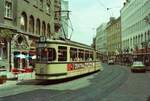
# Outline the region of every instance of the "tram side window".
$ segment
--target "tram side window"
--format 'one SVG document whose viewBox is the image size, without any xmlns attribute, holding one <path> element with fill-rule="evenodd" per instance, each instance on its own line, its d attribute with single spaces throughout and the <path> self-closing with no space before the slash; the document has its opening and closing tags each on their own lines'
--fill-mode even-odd
<svg viewBox="0 0 150 101">
<path fill-rule="evenodd" d="M 54 48 L 48 48 L 48 61 L 54 61 L 56 58 L 56 52 Z"/>
<path fill-rule="evenodd" d="M 79 50 L 79 56 L 78 56 L 81 62 L 82 61 L 84 60 L 84 50 L 80 49 Z"/>
<path fill-rule="evenodd" d="M 88 61 L 89 59 L 89 51 L 85 51 L 85 60 Z"/>
<path fill-rule="evenodd" d="M 54 61 L 56 58 L 56 52 L 54 48 L 37 48 L 37 61 Z"/>
<path fill-rule="evenodd" d="M 100 53 L 97 52 L 96 55 L 96 59 L 99 60 L 100 58 Z"/>
<path fill-rule="evenodd" d="M 48 49 L 46 48 L 42 48 L 41 55 L 41 61 L 47 61 L 48 59 L 47 60 L 48 54 Z"/>
<path fill-rule="evenodd" d="M 58 61 L 67 61 L 67 47 L 63 46 L 58 46 Z"/>
<path fill-rule="evenodd" d="M 88 61 L 92 61 L 93 59 L 93 52 L 90 52 L 90 58 L 89 56 L 90 60 Z"/>
<path fill-rule="evenodd" d="M 76 61 L 77 55 L 77 49 L 75 48 L 70 48 L 70 61 Z"/>
</svg>

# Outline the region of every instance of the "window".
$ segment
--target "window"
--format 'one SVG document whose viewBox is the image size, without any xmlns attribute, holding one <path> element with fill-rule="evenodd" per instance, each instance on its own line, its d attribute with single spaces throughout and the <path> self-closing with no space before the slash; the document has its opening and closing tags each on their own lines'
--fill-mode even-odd
<svg viewBox="0 0 150 101">
<path fill-rule="evenodd" d="M 41 20 L 37 19 L 36 24 L 36 34 L 40 35 L 40 21 Z"/>
<path fill-rule="evenodd" d="M 53 48 L 37 48 L 37 61 L 46 61 L 44 62 L 48 61 L 52 61 L 56 60 L 56 50 Z"/>
<path fill-rule="evenodd" d="M 79 56 L 79 61 L 83 61 L 84 59 L 84 50 L 80 49 L 79 50 L 78 56 L 79 54 L 78 58 Z"/>
<path fill-rule="evenodd" d="M 75 60 L 77 57 L 77 49 L 75 48 L 70 48 L 70 61 L 77 61 Z"/>
<path fill-rule="evenodd" d="M 12 17 L 12 2 L 10 2 L 6 1 L 5 4 L 5 17 L 10 18 Z"/>
<path fill-rule="evenodd" d="M 21 27 L 21 28 L 23 31 L 27 31 L 27 16 L 25 12 L 24 11 L 21 15 L 20 23 Z"/>
<path fill-rule="evenodd" d="M 51 32 L 50 28 L 50 24 L 47 24 L 47 36 L 50 36 Z"/>
<path fill-rule="evenodd" d="M 88 60 L 89 58 L 89 51 L 85 51 L 85 60 Z"/>
<path fill-rule="evenodd" d="M 31 14 L 29 21 L 29 32 L 34 33 L 34 18 Z"/>
<path fill-rule="evenodd" d="M 67 47 L 62 46 L 58 46 L 58 61 L 67 61 Z"/>
<path fill-rule="evenodd" d="M 50 14 L 50 4 L 47 3 L 46 6 L 46 13 Z"/>
<path fill-rule="evenodd" d="M 45 35 L 46 33 L 46 26 L 44 21 L 43 20 L 42 27 L 42 35 Z"/>
<path fill-rule="evenodd" d="M 90 52 L 90 61 L 93 60 L 93 52 Z"/>
<path fill-rule="evenodd" d="M 54 48 L 48 48 L 48 61 L 54 61 L 56 58 L 56 52 Z"/>
<path fill-rule="evenodd" d="M 43 0 L 40 0 L 40 9 L 43 9 Z"/>
<path fill-rule="evenodd" d="M 14 60 L 13 58 L 14 62 L 14 68 L 19 68 L 20 66 L 20 58 L 15 57 L 21 53 L 17 51 L 14 51 L 13 55 L 14 53 Z"/>
</svg>

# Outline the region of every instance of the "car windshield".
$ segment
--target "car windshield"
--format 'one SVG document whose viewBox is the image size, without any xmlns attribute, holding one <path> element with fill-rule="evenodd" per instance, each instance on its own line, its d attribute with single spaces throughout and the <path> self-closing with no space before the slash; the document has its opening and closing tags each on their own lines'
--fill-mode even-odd
<svg viewBox="0 0 150 101">
<path fill-rule="evenodd" d="M 140 61 L 135 61 L 137 62 L 133 62 L 133 66 L 144 66 L 144 64 Z"/>
</svg>

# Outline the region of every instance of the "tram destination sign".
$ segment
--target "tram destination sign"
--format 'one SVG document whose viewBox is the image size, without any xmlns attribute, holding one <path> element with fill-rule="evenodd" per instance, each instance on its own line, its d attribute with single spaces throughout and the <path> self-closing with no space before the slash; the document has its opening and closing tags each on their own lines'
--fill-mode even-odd
<svg viewBox="0 0 150 101">
<path fill-rule="evenodd" d="M 47 39 L 46 36 L 41 36 L 39 39 L 40 42 L 46 42 Z"/>
<path fill-rule="evenodd" d="M 40 43 L 39 42 L 38 47 L 46 47 L 48 45 L 45 43 Z"/>
</svg>

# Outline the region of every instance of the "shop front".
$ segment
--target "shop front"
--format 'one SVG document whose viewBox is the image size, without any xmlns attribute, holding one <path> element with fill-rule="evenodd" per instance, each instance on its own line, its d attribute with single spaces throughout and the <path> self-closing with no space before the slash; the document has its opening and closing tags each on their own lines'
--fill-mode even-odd
<svg viewBox="0 0 150 101">
<path fill-rule="evenodd" d="M 35 44 L 32 44 L 36 42 L 32 40 L 34 39 L 31 39 L 27 36 L 19 34 L 17 34 L 12 41 L 12 70 L 20 70 L 22 72 L 29 72 L 29 71 L 31 72 L 33 70 L 34 66 L 34 60 L 36 59 L 35 52 L 36 54 L 35 49 Z M 33 48 L 34 46 L 34 50 Z"/>
</svg>

